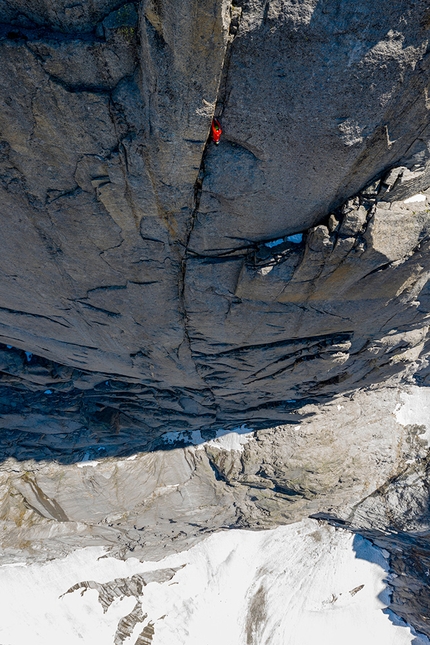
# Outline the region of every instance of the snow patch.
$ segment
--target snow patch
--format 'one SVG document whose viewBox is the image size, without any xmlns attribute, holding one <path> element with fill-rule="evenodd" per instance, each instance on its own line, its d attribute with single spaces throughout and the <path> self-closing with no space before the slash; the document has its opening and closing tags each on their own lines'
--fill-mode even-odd
<svg viewBox="0 0 430 645">
<path fill-rule="evenodd" d="M 206 442 L 199 431 L 195 431 L 169 432 L 162 435 L 162 439 L 163 443 L 173 445 L 177 443 L 183 443 L 196 446 L 198 450 L 203 449 L 208 445 L 215 446 L 225 450 L 237 450 L 242 451 L 244 446 L 252 437 L 254 431 L 245 425 L 229 430 L 220 429 L 216 431 L 216 437 Z"/>
<path fill-rule="evenodd" d="M 427 198 L 426 199 L 426 195 L 422 194 L 416 194 L 404 200 L 404 204 L 420 202 L 425 202 Z"/>
<path fill-rule="evenodd" d="M 404 426 L 411 424 L 424 425 L 426 430 L 420 437 L 426 440 L 430 446 L 430 389 L 425 387 L 422 388 L 416 387 L 407 392 L 403 392 L 400 394 L 403 403 L 396 406 L 394 412 L 397 422 Z"/>
<path fill-rule="evenodd" d="M 212 446 L 229 451 L 236 450 L 242 453 L 244 445 L 252 438 L 254 431 L 247 428 L 245 424 L 231 431 L 227 430 L 218 430 L 216 438 L 213 439 L 198 446 L 198 449 L 204 449 L 205 446 Z"/>
<path fill-rule="evenodd" d="M 205 441 L 203 438 L 200 431 L 172 431 L 162 435 L 161 440 L 162 438 L 163 443 L 168 444 L 184 443 L 190 445 L 197 445 Z"/>
<path fill-rule="evenodd" d="M 97 466 L 100 462 L 101 461 L 91 460 L 83 460 L 82 462 L 78 462 L 76 465 L 80 468 L 87 467 L 93 467 Z"/>
<path fill-rule="evenodd" d="M 90 467 L 94 467 L 101 463 L 100 461 L 91 459 L 91 454 L 90 452 L 86 452 L 81 462 L 78 462 L 76 465 L 81 468 L 89 466 Z M 96 451 L 101 452 L 105 450 L 105 448 L 103 447 L 98 447 Z"/>
<path fill-rule="evenodd" d="M 264 276 L 271 272 L 273 268 L 273 266 L 269 266 L 265 267 L 262 267 L 259 271 L 260 274 Z"/>
<path fill-rule="evenodd" d="M 106 556 L 103 548 L 91 547 L 77 551 L 64 559 L 21 567 L 0 567 L 0 600 L 2 611 L 0 642 L 6 645 L 49 645 L 57 642 L 61 633 L 61 645 L 112 644 L 120 621 L 131 611 L 137 600 L 155 628 L 151 645 L 247 645 L 251 643 L 261 645 L 364 645 L 429 645 L 428 639 L 416 635 L 412 628 L 396 620 L 396 616 L 384 610 L 389 600 L 386 584 L 387 565 L 382 552 L 362 537 L 309 520 L 267 531 L 230 530 L 214 534 L 187 551 L 169 556 L 158 562 L 140 562 L 132 557 L 124 561 Z M 80 588 L 63 596 L 66 591 L 84 581 L 106 583 L 122 577 L 126 586 L 133 575 L 182 566 L 168 582 L 151 582 L 145 586 L 140 596 L 121 595 L 103 612 L 96 589 L 89 589 L 83 595 Z M 145 624 L 139 621 L 127 643 L 133 645 Z"/>
</svg>

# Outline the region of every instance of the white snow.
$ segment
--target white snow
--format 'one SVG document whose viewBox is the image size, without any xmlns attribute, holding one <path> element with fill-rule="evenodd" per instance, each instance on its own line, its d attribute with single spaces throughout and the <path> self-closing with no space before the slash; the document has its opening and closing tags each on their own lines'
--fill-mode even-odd
<svg viewBox="0 0 430 645">
<path fill-rule="evenodd" d="M 425 202 L 427 198 L 426 199 L 426 195 L 422 194 L 416 194 L 404 200 L 404 201 L 405 204 L 418 202 Z"/>
<path fill-rule="evenodd" d="M 253 430 L 250 430 L 245 424 L 231 431 L 225 430 L 218 430 L 216 438 L 198 446 L 198 449 L 203 449 L 205 445 L 214 446 L 229 451 L 234 450 L 243 451 L 243 446 L 253 437 Z"/>
<path fill-rule="evenodd" d="M 203 449 L 205 445 L 213 445 L 228 450 L 243 450 L 243 445 L 248 442 L 252 436 L 254 431 L 244 424 L 231 430 L 217 429 L 215 438 L 209 441 L 205 441 L 200 431 L 195 431 L 189 432 L 185 431 L 181 432 L 169 432 L 162 435 L 163 442 L 167 444 L 173 444 L 180 441 L 199 447 L 196 449 Z"/>
<path fill-rule="evenodd" d="M 269 265 L 269 266 L 262 267 L 259 271 L 260 274 L 264 276 L 271 272 L 273 270 L 273 266 Z"/>
<path fill-rule="evenodd" d="M 21 567 L 4 566 L 0 568 L 0 605 L 3 611 L 0 626 L 1 645 L 53 645 L 112 644 L 119 620 L 131 611 L 136 601 L 135 597 L 118 598 L 104 615 L 95 590 L 78 591 L 59 597 L 75 584 L 88 579 L 101 583 L 147 571 L 184 565 L 169 582 L 147 584 L 141 597 L 143 614 L 148 614 L 146 622 L 153 621 L 155 630 L 152 645 L 343 645 L 429 645 L 426 637 L 416 637 L 408 626 L 392 624 L 389 613 L 382 611 L 389 601 L 386 586 L 386 563 L 381 551 L 362 538 L 309 520 L 261 533 L 233 530 L 213 535 L 188 551 L 170 556 L 159 562 L 120 561 L 103 555 L 103 548 L 82 549 L 61 560 Z M 134 645 L 145 623 L 138 623 L 123 645 Z"/>
<path fill-rule="evenodd" d="M 410 424 L 424 425 L 426 429 L 421 438 L 426 440 L 430 446 L 430 389 L 423 387 L 417 387 L 401 393 L 401 398 L 404 404 L 399 404 L 394 411 L 397 422 L 404 426 Z"/>
<path fill-rule="evenodd" d="M 81 462 L 77 462 L 76 466 L 80 468 L 87 467 L 93 467 L 97 466 L 100 462 L 101 461 L 93 460 L 84 460 Z"/>
<path fill-rule="evenodd" d="M 164 444 L 173 444 L 180 441 L 189 441 L 189 435 L 195 433 L 189 433 L 178 431 L 169 431 L 171 432 L 164 433 L 161 438 Z M 201 437 L 199 430 L 198 433 Z"/>
<path fill-rule="evenodd" d="M 81 468 L 89 466 L 90 467 L 94 467 L 96 466 L 101 462 L 97 460 L 92 460 L 90 459 L 91 455 L 89 452 L 86 452 L 81 462 L 77 462 L 77 466 Z M 100 451 L 104 449 L 100 447 L 96 450 Z"/>
</svg>

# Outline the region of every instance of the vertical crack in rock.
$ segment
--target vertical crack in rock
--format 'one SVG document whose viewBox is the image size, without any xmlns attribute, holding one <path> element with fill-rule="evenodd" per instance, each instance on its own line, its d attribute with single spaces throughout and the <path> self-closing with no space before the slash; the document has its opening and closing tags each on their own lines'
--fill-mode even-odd
<svg viewBox="0 0 430 645">
<path fill-rule="evenodd" d="M 193 355 L 192 343 L 189 331 L 189 323 L 186 302 L 186 283 L 187 265 L 189 254 L 189 247 L 197 217 L 199 212 L 205 174 L 205 162 L 208 152 L 208 146 L 211 145 L 211 133 L 209 133 L 202 155 L 199 170 L 194 187 L 194 198 L 193 207 L 187 229 L 185 239 L 183 252 L 181 262 L 181 271 L 179 283 L 179 305 L 184 323 L 184 333 L 187 345 L 197 373 L 211 392 L 214 401 L 215 397 L 210 386 L 206 382 L 199 371 L 198 366 Z M 242 11 L 242 7 L 231 4 L 229 6 L 230 17 L 229 32 L 221 68 L 221 72 L 217 92 L 217 96 L 212 113 L 210 113 L 210 118 L 222 116 L 223 107 L 227 99 L 226 95 L 227 81 L 231 55 L 231 47 L 239 28 Z"/>
<path fill-rule="evenodd" d="M 191 340 L 189 333 L 189 323 L 187 311 L 185 289 L 186 291 L 186 279 L 189 245 L 196 219 L 199 209 L 205 170 L 205 158 L 210 139 L 208 138 L 204 148 L 198 175 L 194 187 L 194 203 L 186 234 L 184 246 L 181 259 L 181 267 L 179 283 L 179 306 L 184 326 L 184 334 L 187 346 L 197 374 L 201 378 L 196 365 L 193 355 Z"/>
<path fill-rule="evenodd" d="M 233 43 L 239 31 L 243 10 L 240 2 L 230 4 L 230 19 L 229 34 L 222 68 L 222 72 L 219 85 L 217 99 L 214 114 L 215 117 L 222 117 L 223 111 L 228 99 L 228 93 L 227 89 Z"/>
</svg>

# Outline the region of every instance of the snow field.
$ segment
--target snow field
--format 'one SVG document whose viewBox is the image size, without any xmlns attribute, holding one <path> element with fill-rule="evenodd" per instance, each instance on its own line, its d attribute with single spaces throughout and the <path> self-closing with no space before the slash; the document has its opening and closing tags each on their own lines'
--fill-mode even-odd
<svg viewBox="0 0 430 645">
<path fill-rule="evenodd" d="M 41 564 L 6 566 L 0 567 L 1 645 L 21 645 L 27 642 L 37 645 L 84 645 L 113 645 L 118 622 L 133 610 L 138 597 L 118 597 L 104 614 L 96 590 L 78 590 L 61 597 L 74 584 L 87 580 L 105 583 L 117 578 L 130 578 L 133 574 L 173 567 L 182 567 L 169 582 L 148 584 L 139 598 L 147 618 L 136 625 L 123 645 L 134 645 L 145 624 L 152 621 L 155 631 L 151 645 L 342 645 L 428 645 L 428 639 L 415 636 L 407 625 L 394 625 L 385 607 L 390 602 L 386 586 L 387 566 L 381 551 L 362 538 L 311 520 L 306 520 L 296 524 L 260 532 L 232 530 L 212 535 L 188 551 L 170 556 L 159 562 L 141 562 L 132 558 L 125 561 L 103 556 L 103 548 L 87 548 L 75 552 L 64 559 Z"/>
</svg>

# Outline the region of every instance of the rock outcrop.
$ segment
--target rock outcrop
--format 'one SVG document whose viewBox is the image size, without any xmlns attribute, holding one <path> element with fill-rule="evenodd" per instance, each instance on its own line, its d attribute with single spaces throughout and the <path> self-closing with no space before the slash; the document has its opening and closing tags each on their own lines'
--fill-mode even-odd
<svg viewBox="0 0 430 645">
<path fill-rule="evenodd" d="M 2 164 L 1 341 L 58 365 L 37 367 L 39 388 L 80 390 L 83 371 L 86 391 L 110 380 L 130 401 L 110 399 L 118 417 L 139 408 L 136 423 L 157 433 L 162 425 L 284 422 L 287 400 L 301 401 L 331 395 L 361 383 L 381 380 L 418 354 L 425 337 L 428 307 L 426 298 L 429 160 L 429 15 L 426 3 L 361 3 L 353 8 L 347 3 L 258 3 L 233 6 L 213 0 L 202 2 L 97 3 L 94 7 L 5 2 L 1 14 L 2 93 L 0 115 Z M 224 133 L 218 148 L 207 141 L 212 115 L 222 118 Z M 31 360 L 27 370 L 13 371 L 34 408 L 26 372 L 31 373 Z M 35 423 L 12 415 L 6 426 L 19 429 Z M 302 234 L 302 243 L 288 241 L 292 234 Z M 423 201 L 404 203 L 419 192 Z M 8 373 L 8 354 L 4 352 L 3 372 Z M 58 426 L 76 428 L 63 418 Z"/>
<path fill-rule="evenodd" d="M 158 558 L 170 551 L 180 551 L 214 530 L 233 528 L 269 528 L 320 512 L 347 519 L 359 504 L 398 477 L 409 463 L 421 462 L 426 456 L 430 424 L 402 424 L 396 420 L 395 410 L 402 405 L 401 388 L 357 392 L 353 397 L 339 397 L 325 406 L 310 405 L 303 408 L 296 422 L 254 432 L 245 426 L 233 432 L 220 432 L 205 442 L 201 431 L 168 433 L 161 437 L 158 449 L 126 457 L 105 459 L 103 446 L 85 455 L 85 460 L 77 464 L 62 465 L 48 459 L 41 462 L 5 460 L 1 473 L 1 505 L 3 561 L 12 561 L 25 553 L 44 559 L 47 547 L 51 555 L 63 555 L 72 547 L 107 544 L 119 555 Z M 386 518 L 379 514 L 382 523 Z"/>
</svg>

